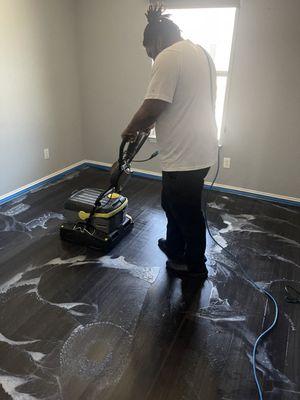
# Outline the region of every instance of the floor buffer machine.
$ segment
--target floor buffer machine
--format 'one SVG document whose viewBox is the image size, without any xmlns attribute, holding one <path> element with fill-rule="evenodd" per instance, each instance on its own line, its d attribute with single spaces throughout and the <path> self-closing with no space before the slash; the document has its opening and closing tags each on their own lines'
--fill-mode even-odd
<svg viewBox="0 0 300 400">
<path fill-rule="evenodd" d="M 149 136 L 149 132 L 139 132 L 136 138 L 132 143 L 123 138 L 119 151 L 119 159 L 112 165 L 110 173 L 110 184 L 107 190 L 92 188 L 87 188 L 74 192 L 66 202 L 64 208 L 64 214 L 66 222 L 61 225 L 60 230 L 60 235 L 63 240 L 98 249 L 105 253 L 109 252 L 120 240 L 132 230 L 133 226 L 133 220 L 127 213 L 128 199 L 121 194 L 124 187 L 127 183 L 132 173 L 131 165 L 136 155 L 143 145 Z M 145 162 L 155 157 L 159 152 L 155 152 L 146 160 L 140 160 Z"/>
</svg>

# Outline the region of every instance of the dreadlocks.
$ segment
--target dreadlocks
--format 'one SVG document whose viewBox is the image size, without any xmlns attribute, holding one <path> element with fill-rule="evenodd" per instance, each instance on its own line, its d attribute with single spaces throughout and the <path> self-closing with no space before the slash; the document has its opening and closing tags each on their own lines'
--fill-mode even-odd
<svg viewBox="0 0 300 400">
<path fill-rule="evenodd" d="M 164 14 L 164 7 L 160 2 L 155 5 L 150 5 L 147 11 L 146 16 L 148 23 L 145 29 L 144 34 L 144 38 L 143 45 L 146 47 L 157 41 L 156 40 L 160 37 L 167 43 L 171 43 L 175 41 L 180 40 L 181 36 L 179 27 L 175 23 L 169 19 L 170 15 L 168 14 Z"/>
</svg>

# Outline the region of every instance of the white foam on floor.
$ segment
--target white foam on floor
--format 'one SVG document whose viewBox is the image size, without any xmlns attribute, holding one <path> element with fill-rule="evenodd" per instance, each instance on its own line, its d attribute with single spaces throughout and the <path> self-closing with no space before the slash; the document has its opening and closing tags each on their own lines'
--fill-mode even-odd
<svg viewBox="0 0 300 400">
<path fill-rule="evenodd" d="M 97 376 L 97 391 L 99 395 L 97 398 L 101 398 L 100 394 L 103 389 L 109 386 L 114 385 L 119 381 L 128 364 L 131 345 L 133 337 L 127 330 L 122 327 L 111 322 L 104 321 L 101 322 L 78 326 L 73 331 L 69 337 L 65 342 L 60 353 L 60 362 L 62 374 L 60 378 L 62 387 L 72 381 L 76 377 L 83 379 L 87 382 L 93 382 Z M 98 357 L 94 349 L 100 349 L 100 353 Z"/>
<path fill-rule="evenodd" d="M 86 313 L 80 312 L 72 309 L 79 306 L 85 306 L 94 307 L 95 311 L 98 311 L 98 308 L 96 304 L 91 305 L 87 303 L 79 302 L 71 302 L 55 303 L 48 300 L 41 296 L 38 290 L 38 286 L 42 277 L 42 274 L 36 278 L 24 280 L 23 279 L 24 274 L 35 269 L 31 265 L 23 272 L 17 274 L 4 284 L 0 288 L 0 293 L 5 293 L 11 289 L 18 287 L 29 286 L 34 286 L 26 292 L 28 293 L 26 294 L 35 293 L 39 300 L 50 305 L 57 307 L 62 308 L 68 311 L 75 316 L 82 316 L 88 314 Z M 75 259 L 78 263 L 86 257 L 81 256 L 69 259 L 67 263 L 65 259 L 63 263 L 61 259 L 55 259 L 46 264 L 53 265 L 69 264 L 70 260 L 74 266 Z M 1 341 L 1 335 L 0 338 Z"/>
<path fill-rule="evenodd" d="M 295 240 L 290 239 L 282 235 L 267 231 L 260 228 L 255 225 L 251 221 L 256 219 L 256 217 L 252 215 L 248 214 L 242 214 L 235 216 L 226 213 L 221 215 L 222 219 L 224 223 L 228 226 L 219 230 L 219 234 L 223 234 L 233 232 L 247 232 L 254 233 L 263 234 L 276 239 L 280 241 L 285 242 L 294 246 L 300 247 L 300 242 Z"/>
<path fill-rule="evenodd" d="M 300 264 L 299 264 L 292 260 L 274 253 L 266 251 L 261 252 L 256 250 L 254 251 L 260 256 L 270 258 L 274 258 L 285 263 L 291 264 L 297 267 L 298 268 L 300 268 Z"/>
<path fill-rule="evenodd" d="M 23 378 L 17 377 L 10 375 L 0 375 L 0 383 L 7 394 L 10 395 L 13 400 L 36 400 L 37 398 L 32 396 L 28 394 L 18 392 L 16 389 L 20 386 L 28 382 L 28 380 Z"/>
<path fill-rule="evenodd" d="M 292 331 L 296 331 L 296 327 L 293 321 L 290 316 L 286 313 L 284 311 L 284 317 L 286 318 L 290 325 Z"/>
<path fill-rule="evenodd" d="M 70 310 L 75 307 L 80 306 L 84 306 L 89 305 L 89 304 L 81 302 L 65 303 L 56 303 L 48 302 L 48 303 L 59 307 L 64 308 L 67 310 Z"/>
<path fill-rule="evenodd" d="M 46 224 L 52 219 L 56 219 L 63 220 L 64 218 L 65 217 L 61 214 L 52 212 L 48 212 L 43 215 L 28 222 L 22 224 L 25 226 L 25 230 L 30 232 L 35 229 L 39 227 L 43 229 L 47 229 Z"/>
<path fill-rule="evenodd" d="M 215 247 L 214 250 L 216 253 L 220 253 L 222 252 L 222 248 L 226 248 L 228 245 L 228 243 L 223 236 L 222 236 L 218 233 L 213 235 L 214 238 L 218 244 L 215 243 Z"/>
<path fill-rule="evenodd" d="M 3 211 L 0 211 L 0 215 L 1 214 L 5 216 L 15 216 L 20 214 L 24 212 L 30 208 L 30 205 L 22 203 L 21 203 L 12 207 L 7 210 Z"/>
<path fill-rule="evenodd" d="M 5 342 L 11 345 L 23 345 L 32 344 L 38 342 L 39 342 L 39 340 L 35 340 L 21 341 L 15 341 L 8 338 L 2 334 L 0 332 L 0 341 Z"/>
<path fill-rule="evenodd" d="M 86 255 L 82 255 L 67 259 L 56 258 L 48 262 L 46 265 L 60 266 L 61 265 L 69 265 L 70 267 L 77 266 L 82 266 L 90 264 L 97 264 L 105 268 L 124 270 L 128 271 L 131 275 L 135 277 L 143 280 L 152 284 L 156 279 L 159 273 L 159 268 L 155 267 L 142 266 L 138 266 L 125 260 L 123 256 L 117 258 L 113 258 L 109 256 L 104 256 L 97 259 L 87 259 Z"/>
<path fill-rule="evenodd" d="M 9 280 L 0 286 L 0 294 L 8 292 L 9 290 L 17 287 L 26 286 L 32 286 L 30 285 L 36 286 L 40 283 L 41 276 L 31 279 L 27 280 L 23 280 L 23 276 L 32 268 L 28 268 L 23 272 L 18 273 Z"/>
<path fill-rule="evenodd" d="M 39 292 L 38 287 L 35 287 L 27 292 L 28 294 L 30 293 L 34 293 L 41 302 L 49 305 L 67 310 L 71 314 L 75 316 L 81 316 L 91 314 L 88 312 L 84 312 L 86 313 L 75 311 L 77 310 L 73 310 L 74 307 L 81 306 L 86 306 L 90 308 L 90 309 L 93 308 L 95 313 L 98 313 L 98 308 L 97 304 L 92 304 L 80 302 L 60 303 L 55 303 L 48 300 L 42 296 Z"/>
<path fill-rule="evenodd" d="M 259 229 L 253 224 L 250 221 L 254 220 L 256 218 L 252 215 L 247 214 L 243 214 L 236 216 L 234 216 L 226 213 L 221 215 L 223 222 L 223 223 L 227 225 L 227 227 L 219 230 L 219 233 L 222 234 L 230 232 L 244 231 L 251 232 L 261 232 L 261 229 Z"/>
<path fill-rule="evenodd" d="M 1 285 L 0 288 L 0 293 L 4 293 L 8 291 L 11 288 L 15 287 L 16 283 L 21 280 L 24 273 L 22 272 L 15 275 L 10 279 L 6 282 Z"/>
<path fill-rule="evenodd" d="M 220 317 L 215 317 L 207 315 L 201 315 L 201 318 L 204 319 L 210 320 L 216 322 L 239 322 L 246 321 L 246 317 L 244 316 Z"/>
<path fill-rule="evenodd" d="M 19 221 L 15 218 L 15 215 L 5 216 L 4 221 L 4 227 L 1 231 L 10 232 L 20 232 L 26 234 L 32 239 L 32 234 L 30 233 L 37 228 L 41 228 L 45 230 L 47 229 L 47 225 L 49 221 L 53 219 L 64 220 L 63 214 L 52 212 L 48 212 L 44 214 L 27 222 L 23 222 Z"/>
<path fill-rule="evenodd" d="M 275 367 L 272 362 L 266 349 L 265 343 L 260 349 L 256 355 L 257 369 L 261 371 L 266 378 L 271 380 L 280 382 L 290 386 L 292 390 L 295 386 L 295 385 L 287 376 L 276 368 Z M 249 361 L 252 365 L 252 353 L 248 352 L 247 351 L 247 356 L 249 360 Z"/>
<path fill-rule="evenodd" d="M 127 262 L 123 256 L 116 258 L 112 258 L 108 256 L 101 257 L 99 260 L 104 267 L 109 268 L 115 269 L 126 270 L 135 277 L 150 283 L 154 283 L 159 273 L 159 268 L 155 267 L 148 267 L 138 266 L 134 264 Z"/>
<path fill-rule="evenodd" d="M 21 196 L 16 198 L 10 201 L 11 204 L 17 204 L 24 201 L 27 197 L 27 195 L 23 195 Z"/>
<path fill-rule="evenodd" d="M 61 259 L 60 257 L 53 259 L 45 264 L 46 265 L 66 265 L 70 264 L 73 265 L 79 263 L 81 264 L 82 263 L 86 260 L 86 256 L 84 255 L 79 255 L 79 256 L 67 259 Z"/>
<path fill-rule="evenodd" d="M 38 362 L 42 360 L 46 355 L 46 354 L 39 352 L 28 351 L 28 355 L 29 353 L 30 355 L 33 359 L 33 360 Z"/>
<path fill-rule="evenodd" d="M 211 282 L 212 287 L 211 288 L 209 299 L 209 304 L 205 307 L 201 307 L 196 313 L 192 314 L 193 317 L 203 319 L 209 320 L 215 323 L 222 322 L 242 322 L 246 321 L 246 316 L 238 314 L 238 311 L 232 308 L 228 300 L 229 299 L 221 299 L 217 287 Z"/>
<path fill-rule="evenodd" d="M 223 203 L 218 204 L 215 202 L 211 202 L 206 205 L 210 208 L 211 208 L 219 210 L 223 210 L 225 206 L 225 204 Z"/>
</svg>

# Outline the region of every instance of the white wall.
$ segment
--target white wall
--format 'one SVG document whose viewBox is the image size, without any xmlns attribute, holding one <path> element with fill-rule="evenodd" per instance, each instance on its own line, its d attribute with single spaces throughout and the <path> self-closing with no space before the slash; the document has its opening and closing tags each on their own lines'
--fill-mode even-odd
<svg viewBox="0 0 300 400">
<path fill-rule="evenodd" d="M 229 98 L 226 131 L 223 137 L 223 155 L 232 158 L 232 169 L 221 171 L 219 182 L 229 185 L 289 196 L 300 197 L 299 167 L 300 129 L 300 56 L 299 48 L 300 34 L 300 0 L 242 0 L 237 31 L 237 39 Z M 77 5 L 80 70 L 83 108 L 83 133 L 86 158 L 111 163 L 116 157 L 120 133 L 141 101 L 150 76 L 150 64 L 142 47 L 142 35 L 145 24 L 144 12 L 148 1 L 142 0 L 113 1 L 109 0 L 78 0 Z M 143 165 L 144 169 L 159 171 L 160 167 L 157 160 Z M 152 153 L 152 146 L 147 144 L 143 152 Z"/>
<path fill-rule="evenodd" d="M 81 113 L 79 97 L 79 88 L 76 40 L 75 35 L 75 8 L 72 0 L 0 0 L 0 161 L 0 195 L 30 182 L 83 158 L 81 130 Z M 51 160 L 43 160 L 43 150 L 47 146 L 50 150 Z"/>
</svg>

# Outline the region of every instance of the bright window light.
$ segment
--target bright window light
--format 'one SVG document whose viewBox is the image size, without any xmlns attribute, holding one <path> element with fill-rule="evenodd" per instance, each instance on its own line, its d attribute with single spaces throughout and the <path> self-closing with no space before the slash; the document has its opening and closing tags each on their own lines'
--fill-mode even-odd
<svg viewBox="0 0 300 400">
<path fill-rule="evenodd" d="M 218 136 L 220 139 L 224 108 L 225 98 L 228 76 L 234 27 L 236 8 L 196 8 L 191 9 L 169 9 L 165 12 L 171 15 L 171 19 L 181 28 L 183 39 L 188 39 L 195 43 L 200 45 L 206 49 L 214 60 L 217 72 L 217 88 L 216 111 L 216 120 L 218 128 Z"/>
</svg>

